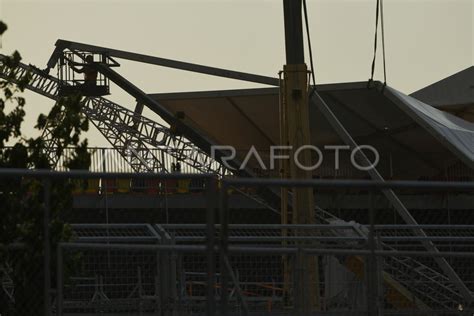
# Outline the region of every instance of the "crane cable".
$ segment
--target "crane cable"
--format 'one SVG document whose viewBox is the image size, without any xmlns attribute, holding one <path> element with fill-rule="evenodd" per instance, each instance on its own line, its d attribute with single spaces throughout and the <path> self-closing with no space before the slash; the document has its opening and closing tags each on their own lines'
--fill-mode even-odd
<svg viewBox="0 0 474 316">
<path fill-rule="evenodd" d="M 313 61 L 312 48 L 310 37 L 310 34 L 307 9 L 306 0 L 303 0 L 303 7 L 305 22 L 307 38 L 308 46 L 309 50 L 309 54 L 311 71 L 311 75 L 313 83 L 313 88 L 310 94 L 310 98 L 316 89 L 315 70 Z"/>
<path fill-rule="evenodd" d="M 374 55 L 372 63 L 371 72 L 371 78 L 369 79 L 368 88 L 372 82 L 374 77 L 377 53 L 378 31 L 379 17 L 380 15 L 381 29 L 382 44 L 383 64 L 383 69 L 384 79 L 383 88 L 385 87 L 387 82 L 386 59 L 385 39 L 384 24 L 384 17 L 383 0 L 376 0 L 376 24 L 375 28 L 374 49 Z M 306 0 L 303 0 L 303 6 L 305 22 L 309 54 L 311 70 L 311 75 L 313 83 L 313 90 L 311 93 L 312 96 L 316 88 L 315 71 L 313 60 L 312 48 L 310 36 L 309 23 Z"/>
<path fill-rule="evenodd" d="M 377 52 L 378 33 L 379 15 L 381 22 L 382 41 L 383 63 L 384 80 L 383 87 L 385 87 L 387 82 L 386 69 L 386 63 L 385 46 L 384 25 L 383 4 L 383 0 L 376 0 L 376 23 L 375 28 L 374 49 L 374 53 L 371 70 L 371 77 L 368 83 L 368 88 L 373 81 L 374 75 L 376 62 Z"/>
<path fill-rule="evenodd" d="M 380 7 L 381 23 L 382 41 L 383 60 L 384 78 L 384 86 L 386 86 L 387 79 L 386 72 L 386 61 L 385 44 L 384 25 L 384 17 L 383 0 L 380 0 Z"/>
</svg>

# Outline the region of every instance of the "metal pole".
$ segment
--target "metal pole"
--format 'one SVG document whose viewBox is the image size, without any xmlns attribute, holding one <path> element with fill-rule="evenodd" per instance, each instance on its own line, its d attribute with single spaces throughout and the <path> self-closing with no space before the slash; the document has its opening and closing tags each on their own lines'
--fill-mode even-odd
<svg viewBox="0 0 474 316">
<path fill-rule="evenodd" d="M 216 179 L 208 178 L 206 187 L 207 207 L 207 275 L 207 315 L 213 316 L 216 312 L 215 299 L 214 289 L 215 271 L 215 250 L 214 252 L 215 244 L 215 214 L 216 202 L 215 198 L 217 193 L 215 183 Z"/>
<path fill-rule="evenodd" d="M 299 247 L 297 252 L 294 256 L 294 262 L 293 266 L 295 267 L 293 270 L 293 280 L 294 304 L 294 308 L 295 312 L 299 315 L 305 315 L 305 303 L 304 282 L 304 278 L 302 269 L 304 265 L 303 262 L 303 253 Z"/>
<path fill-rule="evenodd" d="M 44 210 L 44 223 L 43 221 L 44 229 L 44 269 L 44 311 L 46 316 L 51 315 L 51 301 L 50 297 L 51 281 L 51 273 L 50 269 L 51 267 L 50 262 L 51 256 L 50 233 L 49 227 L 50 219 L 50 207 L 51 181 L 48 177 L 43 180 L 43 190 L 44 200 L 43 204 Z"/>
<path fill-rule="evenodd" d="M 366 271 L 367 287 L 367 310 L 369 316 L 377 316 L 377 300 L 376 277 L 376 266 L 375 243 L 375 233 L 373 197 L 373 190 L 369 190 L 369 234 L 368 243 L 370 253 L 367 257 Z"/>
<path fill-rule="evenodd" d="M 167 282 L 169 274 L 167 270 L 166 271 L 167 266 L 166 257 L 166 251 L 159 251 L 159 273 L 161 278 L 160 279 L 160 291 L 161 313 L 162 315 L 166 315 L 168 312 L 169 307 L 167 303 L 169 302 L 167 295 L 169 291 L 167 287 L 168 282 Z M 167 240 L 164 243 L 171 245 L 171 241 Z"/>
<path fill-rule="evenodd" d="M 177 305 L 177 278 L 178 280 L 176 264 L 177 264 L 177 254 L 174 250 L 170 250 L 169 257 L 168 261 L 170 266 L 170 278 L 168 279 L 170 291 L 170 294 L 172 305 L 170 308 L 172 309 L 171 315 L 176 315 Z M 172 241 L 174 245 L 176 243 L 174 237 L 175 236 L 172 236 Z"/>
<path fill-rule="evenodd" d="M 283 0 L 285 33 L 286 63 L 284 67 L 283 93 L 280 116 L 280 125 L 281 134 L 280 145 L 285 146 L 290 146 L 289 157 L 295 157 L 296 153 L 300 153 L 299 162 L 305 166 L 312 166 L 311 152 L 307 149 L 303 150 L 305 146 L 311 145 L 311 138 L 309 122 L 308 85 L 308 70 L 304 60 L 304 53 L 302 19 L 302 0 Z M 307 272 L 296 274 L 302 279 L 297 282 L 304 287 L 304 312 L 320 309 L 320 301 L 318 258 L 309 256 L 297 261 L 301 266 L 293 267 Z M 292 220 L 292 224 L 311 224 L 315 222 L 314 205 L 314 193 L 312 187 L 297 188 L 292 189 L 292 215 L 282 215 L 282 219 Z M 289 170 L 283 170 L 283 175 L 287 174 L 293 179 L 312 179 L 312 171 L 304 170 L 294 159 L 290 159 L 290 163 L 286 166 Z"/>
<path fill-rule="evenodd" d="M 226 259 L 228 255 L 228 204 L 227 185 L 222 182 L 220 192 L 220 221 L 221 225 L 220 230 L 220 263 L 221 285 L 221 308 L 220 315 L 228 315 L 228 278 L 228 272 L 226 268 Z"/>
<path fill-rule="evenodd" d="M 63 250 L 60 244 L 57 247 L 57 281 L 56 290 L 57 312 L 57 316 L 62 316 L 63 308 Z"/>
<path fill-rule="evenodd" d="M 160 251 L 156 251 L 156 272 L 154 288 L 155 286 L 155 292 L 154 294 L 156 298 L 156 309 L 159 315 L 162 315 L 163 311 L 162 300 L 162 296 L 161 288 L 162 278 L 160 262 L 161 254 L 160 256 Z"/>
<path fill-rule="evenodd" d="M 378 314 L 376 315 L 380 316 L 384 316 L 384 295 L 383 272 L 383 260 L 385 259 L 379 256 L 376 256 L 376 267 L 377 275 L 376 273 L 377 305 L 378 309 L 377 310 Z M 376 235 L 375 246 L 378 251 L 382 250 L 380 240 L 380 234 L 377 232 L 375 232 Z"/>
<path fill-rule="evenodd" d="M 286 64 L 304 64 L 304 50 L 302 28 L 302 0 L 283 0 L 284 10 L 285 43 L 286 53 Z"/>
</svg>

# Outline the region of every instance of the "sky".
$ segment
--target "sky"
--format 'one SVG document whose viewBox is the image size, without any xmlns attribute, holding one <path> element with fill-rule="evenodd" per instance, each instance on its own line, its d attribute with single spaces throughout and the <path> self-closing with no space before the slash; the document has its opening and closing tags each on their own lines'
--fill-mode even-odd
<svg viewBox="0 0 474 316">
<path fill-rule="evenodd" d="M 20 52 L 25 62 L 44 68 L 58 38 L 217 67 L 276 77 L 285 62 L 282 0 L 44 0 L 0 0 L 0 19 L 9 25 L 9 29 L 2 38 L 1 53 L 8 54 L 15 50 Z M 474 64 L 474 0 L 383 0 L 384 10 L 387 81 L 390 86 L 408 94 L 466 68 Z M 367 80 L 370 76 L 375 26 L 375 0 L 307 0 L 310 30 L 317 83 L 331 83 Z M 120 73 L 148 93 L 264 87 L 260 85 L 126 61 L 121 61 Z M 32 128 L 39 113 L 47 113 L 54 102 L 31 92 L 26 92 L 27 104 L 24 131 L 33 137 L 39 133 Z M 133 110 L 135 101 L 113 84 L 110 99 Z M 109 146 L 108 142 L 93 128 L 87 135 L 91 146 Z M 381 48 L 380 42 L 376 78 L 382 79 Z M 150 111 L 144 111 L 145 116 L 157 119 Z"/>
</svg>

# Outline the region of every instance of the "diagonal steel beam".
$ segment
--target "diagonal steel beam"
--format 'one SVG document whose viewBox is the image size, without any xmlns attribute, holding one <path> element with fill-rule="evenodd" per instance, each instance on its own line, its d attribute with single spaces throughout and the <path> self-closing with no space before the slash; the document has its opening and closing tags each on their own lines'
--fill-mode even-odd
<svg viewBox="0 0 474 316">
<path fill-rule="evenodd" d="M 432 162 L 425 158 L 420 154 L 413 148 L 409 146 L 402 143 L 393 136 L 398 131 L 385 132 L 356 111 L 351 108 L 344 102 L 343 102 L 337 97 L 330 93 L 326 93 L 325 96 L 328 96 L 331 102 L 339 105 L 349 112 L 351 116 L 352 116 L 360 120 L 366 124 L 376 132 L 373 133 L 378 135 L 385 136 L 394 145 L 407 152 L 411 152 L 421 163 L 425 164 L 438 172 L 443 173 L 443 169 L 436 165 Z M 419 124 L 414 123 L 410 124 L 411 128 L 417 127 Z M 401 131 L 405 131 L 402 128 Z"/>
<path fill-rule="evenodd" d="M 345 144 L 354 149 L 359 146 L 335 115 L 327 104 L 315 90 L 310 99 L 310 104 L 318 108 Z M 456 287 L 456 288 L 463 297 L 469 303 L 473 301 L 473 295 L 451 266 L 444 258 L 437 256 L 434 259 L 438 265 Z M 392 189 L 385 189 L 381 191 L 407 224 L 416 225 L 418 224 L 411 214 L 404 205 Z M 369 166 L 370 162 L 366 155 L 362 151 L 358 150 L 356 157 L 364 166 Z M 375 168 L 370 168 L 368 172 L 372 179 L 380 181 L 386 181 Z M 421 241 L 428 251 L 435 252 L 439 251 L 431 241 Z M 413 230 L 416 235 L 426 237 L 426 233 L 421 229 L 415 229 Z"/>
<path fill-rule="evenodd" d="M 257 83 L 276 86 L 279 86 L 279 79 L 270 77 L 235 71 L 225 69 L 206 66 L 168 59 L 147 55 L 130 52 L 114 49 L 86 44 L 58 39 L 56 43 L 56 48 L 48 62 L 48 68 L 54 68 L 64 49 L 83 51 L 94 53 L 104 53 L 111 57 L 123 59 L 177 69 L 204 74 Z"/>
<path fill-rule="evenodd" d="M 137 100 L 137 102 L 144 104 L 150 109 L 157 114 L 170 125 L 174 126 L 194 144 L 203 150 L 206 154 L 210 155 L 212 151 L 212 146 L 215 145 L 213 141 L 206 136 L 201 134 L 197 131 L 186 124 L 170 112 L 162 105 L 133 84 L 118 73 L 107 66 L 102 64 L 94 64 L 95 67 L 105 76 Z M 229 161 L 229 164 L 236 168 L 236 172 L 245 176 L 255 176 L 248 170 L 239 169 L 240 165 L 240 162 L 234 159 L 233 161 Z M 222 158 L 228 156 L 224 152 L 217 150 L 216 149 L 214 158 L 220 162 Z"/>
<path fill-rule="evenodd" d="M 223 158 L 225 158 L 230 167 L 234 168 L 233 173 L 245 177 L 257 177 L 249 168 L 240 168 L 241 162 L 236 158 L 229 160 L 225 152 L 212 147 L 216 144 L 206 136 L 201 134 L 197 131 L 183 122 L 170 112 L 161 104 L 108 66 L 103 64 L 95 63 L 94 67 L 106 77 L 136 99 L 138 103 L 143 104 L 157 114 L 170 125 L 175 127 L 190 141 L 208 155 L 213 154 L 212 158 L 216 160 L 218 163 L 223 164 Z M 278 193 L 272 189 L 268 189 L 261 192 L 262 197 L 270 202 L 277 202 L 280 198 Z"/>
</svg>

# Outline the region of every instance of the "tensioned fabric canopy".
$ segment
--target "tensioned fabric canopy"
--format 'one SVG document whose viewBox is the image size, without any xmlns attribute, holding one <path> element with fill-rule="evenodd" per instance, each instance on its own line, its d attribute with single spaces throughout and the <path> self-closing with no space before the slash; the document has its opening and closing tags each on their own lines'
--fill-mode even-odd
<svg viewBox="0 0 474 316">
<path fill-rule="evenodd" d="M 389 88 L 399 99 L 397 103 L 399 103 L 401 108 L 429 132 L 442 143 L 473 168 L 474 158 L 474 123 L 468 122 L 449 113 L 438 110 L 412 97 L 407 96 L 400 92 L 393 89 Z"/>
<path fill-rule="evenodd" d="M 447 111 L 468 121 L 474 122 L 474 66 L 472 66 L 432 84 L 411 94 L 411 96 L 423 102 L 445 111 Z"/>
<path fill-rule="evenodd" d="M 318 92 L 345 128 L 359 145 L 369 145 L 374 147 L 380 155 L 380 161 L 377 168 L 385 178 L 408 179 L 430 178 L 443 177 L 451 167 L 461 164 L 467 165 L 472 172 L 474 168 L 474 124 L 439 110 L 389 87 L 382 90 L 374 88 L 369 89 L 366 82 L 317 85 Z M 212 140 L 216 145 L 230 145 L 237 149 L 238 157 L 241 161 L 253 145 L 259 151 L 266 165 L 271 145 L 279 145 L 279 88 L 171 93 L 150 95 L 156 100 L 194 129 Z M 326 145 L 343 145 L 342 141 L 315 104 L 310 103 L 310 111 L 309 115 L 312 144 L 321 149 L 323 154 L 323 162 L 319 168 L 313 172 L 315 176 L 325 177 L 330 175 L 345 178 L 362 177 L 366 174 L 354 168 L 350 162 L 350 151 L 341 151 L 340 169 L 335 174 L 334 150 L 324 149 Z M 248 164 L 255 169 L 262 169 L 254 158 Z"/>
</svg>

